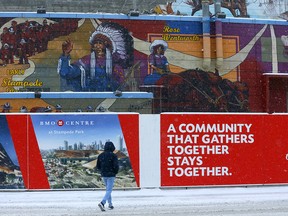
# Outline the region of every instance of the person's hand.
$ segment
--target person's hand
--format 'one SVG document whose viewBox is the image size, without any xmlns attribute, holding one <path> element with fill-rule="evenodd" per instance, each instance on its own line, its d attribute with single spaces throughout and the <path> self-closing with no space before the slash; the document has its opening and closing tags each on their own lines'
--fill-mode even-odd
<svg viewBox="0 0 288 216">
<path fill-rule="evenodd" d="M 68 38 L 65 42 L 62 43 L 62 50 L 64 55 L 69 55 L 70 53 L 73 49 L 73 45 L 72 41 Z"/>
</svg>

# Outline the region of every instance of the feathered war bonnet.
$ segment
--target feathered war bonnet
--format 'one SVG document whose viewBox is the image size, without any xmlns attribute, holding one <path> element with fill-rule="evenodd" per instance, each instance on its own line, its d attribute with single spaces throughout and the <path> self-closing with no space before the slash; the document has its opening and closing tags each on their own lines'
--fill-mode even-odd
<svg viewBox="0 0 288 216">
<path fill-rule="evenodd" d="M 89 39 L 89 42 L 92 46 L 96 41 L 100 41 L 104 43 L 106 47 L 106 49 L 109 49 L 112 55 L 114 65 L 116 63 L 121 65 L 122 67 L 127 68 L 133 65 L 133 39 L 131 35 L 129 33 L 127 29 L 117 23 L 109 22 L 102 22 L 96 29 Z"/>
</svg>

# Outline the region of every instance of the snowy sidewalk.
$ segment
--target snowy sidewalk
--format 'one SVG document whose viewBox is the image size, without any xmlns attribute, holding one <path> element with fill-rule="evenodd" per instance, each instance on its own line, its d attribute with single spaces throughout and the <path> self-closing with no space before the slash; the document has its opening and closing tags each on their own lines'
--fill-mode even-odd
<svg viewBox="0 0 288 216">
<path fill-rule="evenodd" d="M 1 215 L 10 216 L 75 216 L 110 215 L 139 215 L 143 216 L 158 215 L 173 216 L 171 215 L 184 216 L 188 216 L 192 215 L 201 216 L 225 216 L 223 215 L 252 216 L 266 215 L 281 216 L 288 216 L 288 186 L 261 186 L 257 187 L 237 187 L 174 189 L 152 189 L 130 190 L 116 190 L 112 193 L 115 210 L 108 210 L 105 212 L 101 212 L 97 205 L 104 194 L 104 190 L 78 191 L 36 191 L 24 192 L 4 191 L 0 192 L 0 201 Z"/>
</svg>

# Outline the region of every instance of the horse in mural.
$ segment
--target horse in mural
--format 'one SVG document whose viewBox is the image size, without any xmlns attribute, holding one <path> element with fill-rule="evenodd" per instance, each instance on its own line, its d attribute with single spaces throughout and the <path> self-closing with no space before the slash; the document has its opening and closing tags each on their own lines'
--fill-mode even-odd
<svg viewBox="0 0 288 216">
<path fill-rule="evenodd" d="M 222 0 L 221 3 L 221 7 L 228 9 L 234 17 L 249 17 L 247 13 L 247 9 L 246 0 Z M 202 0 L 187 0 L 185 3 L 190 6 L 192 7 L 192 11 L 191 15 L 193 16 L 196 12 L 202 9 Z M 209 0 L 209 5 L 210 5 L 214 4 L 214 0 Z"/>
<path fill-rule="evenodd" d="M 162 111 L 165 112 L 249 112 L 248 101 L 248 88 L 246 84 L 241 82 L 232 82 L 219 76 L 218 72 L 208 72 L 198 69 L 190 69 L 177 74 L 173 73 L 163 76 L 157 81 L 157 85 L 161 85 L 164 86 L 161 97 L 162 97 Z"/>
</svg>

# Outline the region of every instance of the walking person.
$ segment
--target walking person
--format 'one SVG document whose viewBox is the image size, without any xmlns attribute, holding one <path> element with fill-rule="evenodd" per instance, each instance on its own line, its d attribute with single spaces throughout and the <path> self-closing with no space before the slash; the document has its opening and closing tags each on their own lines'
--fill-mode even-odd
<svg viewBox="0 0 288 216">
<path fill-rule="evenodd" d="M 113 188 L 116 175 L 118 173 L 119 167 L 117 155 L 113 153 L 115 149 L 113 142 L 109 141 L 105 142 L 104 151 L 98 157 L 96 168 L 100 170 L 102 178 L 105 184 L 106 190 L 106 192 L 102 200 L 98 205 L 101 210 L 101 211 L 105 211 L 105 205 L 107 201 L 108 203 L 108 209 L 112 210 L 113 209 L 114 209 L 112 202 L 112 197 L 111 195 Z"/>
</svg>

